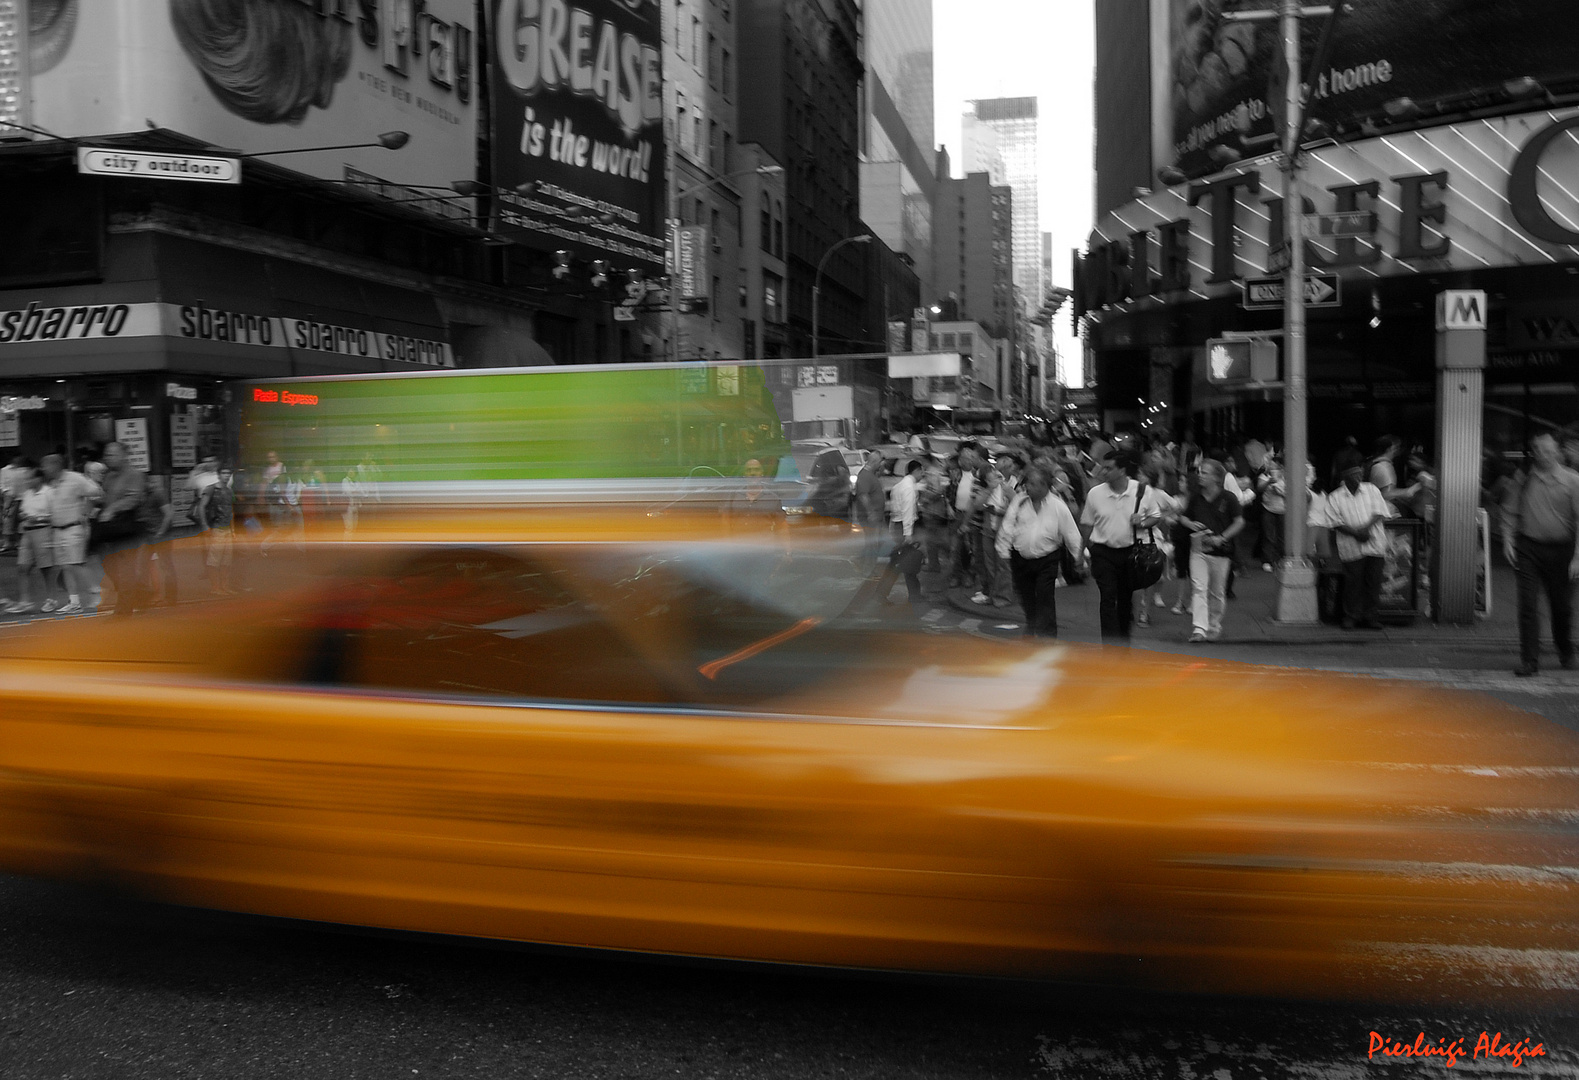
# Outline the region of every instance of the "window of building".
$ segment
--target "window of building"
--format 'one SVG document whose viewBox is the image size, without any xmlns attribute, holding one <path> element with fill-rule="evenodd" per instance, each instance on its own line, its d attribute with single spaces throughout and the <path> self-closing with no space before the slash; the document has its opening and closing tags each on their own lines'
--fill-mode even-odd
<svg viewBox="0 0 1579 1080">
<path fill-rule="evenodd" d="M 721 246 L 720 223 L 721 217 L 720 212 L 715 206 L 711 212 L 710 225 L 712 243 L 716 251 Z"/>
<path fill-rule="evenodd" d="M 763 280 L 763 319 L 766 324 L 778 324 L 784 321 L 782 308 L 783 296 L 783 281 L 779 276 L 764 271 Z"/>
<path fill-rule="evenodd" d="M 941 335 L 942 348 L 947 349 L 953 349 L 957 347 L 957 334 L 950 332 L 946 332 Z"/>
<path fill-rule="evenodd" d="M 940 339 L 938 334 L 934 332 L 928 334 L 929 348 L 934 351 L 940 349 Z"/>
<path fill-rule="evenodd" d="M 701 28 L 701 19 L 693 16 L 692 23 L 691 50 L 691 58 L 693 65 L 698 66 L 702 63 Z"/>
<path fill-rule="evenodd" d="M 719 88 L 718 74 L 719 66 L 717 55 L 718 48 L 716 35 L 709 33 L 707 37 L 706 72 L 709 85 L 715 89 Z"/>
<path fill-rule="evenodd" d="M 721 7 L 721 17 L 724 22 L 730 22 L 732 17 L 732 0 L 722 0 Z"/>
<path fill-rule="evenodd" d="M 746 269 L 742 267 L 737 269 L 738 278 L 741 282 L 738 288 L 738 299 L 739 307 L 743 310 L 748 308 L 749 304 L 749 289 L 746 283 Z"/>
<path fill-rule="evenodd" d="M 771 254 L 774 248 L 774 235 L 772 214 L 765 198 L 760 213 L 760 245 L 763 250 Z"/>
<path fill-rule="evenodd" d="M 682 96 L 676 110 L 676 127 L 675 136 L 678 142 L 679 148 L 683 149 L 688 132 L 687 116 L 688 112 Z"/>
<path fill-rule="evenodd" d="M 775 237 L 774 254 L 781 259 L 785 257 L 785 232 L 783 204 L 781 200 L 777 203 L 774 227 Z"/>
<path fill-rule="evenodd" d="M 721 279 L 719 275 L 714 275 L 711 280 L 711 289 L 709 297 L 709 306 L 715 322 L 719 319 L 720 315 L 719 308 L 719 297 L 721 289 Z"/>
<path fill-rule="evenodd" d="M 960 332 L 958 340 L 958 346 L 961 351 L 968 354 L 973 353 L 974 345 L 974 341 L 973 332 Z"/>
<path fill-rule="evenodd" d="M 684 60 L 684 40 L 681 32 L 684 25 L 684 5 L 683 0 L 675 0 L 674 38 L 676 51 L 680 58 Z"/>
<path fill-rule="evenodd" d="M 695 154 L 700 155 L 705 144 L 704 118 L 699 109 L 694 115 L 693 130 L 693 146 Z"/>
<path fill-rule="evenodd" d="M 733 171 L 731 165 L 733 158 L 733 136 L 726 128 L 723 138 L 723 151 L 721 167 L 722 171 L 727 173 Z"/>
<path fill-rule="evenodd" d="M 707 220 L 706 216 L 707 210 L 705 201 L 699 197 L 696 201 L 694 223 L 697 225 L 703 225 Z"/>
<path fill-rule="evenodd" d="M 722 93 L 726 99 L 731 97 L 733 89 L 732 53 L 725 48 L 722 52 L 721 67 L 721 73 Z"/>
<path fill-rule="evenodd" d="M 720 168 L 720 151 L 719 124 L 715 119 L 709 122 L 708 160 L 709 166 L 716 170 Z"/>
</svg>

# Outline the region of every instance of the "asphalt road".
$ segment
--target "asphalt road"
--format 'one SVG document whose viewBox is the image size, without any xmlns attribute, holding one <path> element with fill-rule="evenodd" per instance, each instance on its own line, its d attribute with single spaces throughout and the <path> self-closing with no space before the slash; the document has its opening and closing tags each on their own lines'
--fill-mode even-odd
<svg viewBox="0 0 1579 1080">
<path fill-rule="evenodd" d="M 133 903 L 53 885 L 0 876 L 0 1077 L 167 1080 L 182 1078 L 480 1078 L 543 1077 L 894 1078 L 1238 1078 L 1411 1076 L 1444 1068 L 1441 1059 L 1383 1064 L 1366 1060 L 1372 1033 L 1397 1041 L 1464 1039 L 1471 1051 L 1481 1032 L 1542 1043 L 1545 1053 L 1514 1068 L 1509 1060 L 1458 1063 L 1472 1074 L 1570 1078 L 1579 1074 L 1579 1022 L 1570 1006 L 1493 1012 L 1461 1008 L 1429 1010 L 1195 999 L 1013 984 L 847 976 L 754 968 L 716 968 L 331 931 L 309 926 Z"/>
</svg>

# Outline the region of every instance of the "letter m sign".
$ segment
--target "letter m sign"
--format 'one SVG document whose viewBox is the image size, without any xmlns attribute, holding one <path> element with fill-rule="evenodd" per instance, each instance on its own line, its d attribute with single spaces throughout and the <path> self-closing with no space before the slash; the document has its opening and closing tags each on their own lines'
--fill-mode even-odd
<svg viewBox="0 0 1579 1080">
<path fill-rule="evenodd" d="M 1478 290 L 1451 290 L 1437 294 L 1436 329 L 1440 331 L 1467 330 L 1484 330 L 1486 325 L 1487 302 L 1485 292 Z"/>
</svg>

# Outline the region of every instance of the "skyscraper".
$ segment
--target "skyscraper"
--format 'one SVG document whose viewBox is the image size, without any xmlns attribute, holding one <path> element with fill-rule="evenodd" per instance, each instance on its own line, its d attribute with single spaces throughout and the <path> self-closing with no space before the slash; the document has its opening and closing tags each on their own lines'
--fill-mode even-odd
<svg viewBox="0 0 1579 1080">
<path fill-rule="evenodd" d="M 935 181 L 933 90 L 933 0 L 866 0 L 863 10 L 862 56 L 865 74 L 861 90 L 861 218 L 889 248 L 908 257 L 920 279 L 923 298 L 932 299 L 932 227 Z"/>
<path fill-rule="evenodd" d="M 995 184 L 1007 184 L 1013 195 L 1012 251 L 1014 283 L 1020 292 L 1021 309 L 1033 313 L 1041 303 L 1044 286 L 1041 255 L 1041 234 L 1038 204 L 1038 113 L 1036 97 L 978 99 L 963 118 L 964 152 L 963 172 L 986 172 Z"/>
</svg>

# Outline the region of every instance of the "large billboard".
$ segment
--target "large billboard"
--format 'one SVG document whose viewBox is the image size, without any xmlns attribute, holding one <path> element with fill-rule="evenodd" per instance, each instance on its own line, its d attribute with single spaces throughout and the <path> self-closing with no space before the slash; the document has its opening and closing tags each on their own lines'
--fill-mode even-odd
<svg viewBox="0 0 1579 1080">
<path fill-rule="evenodd" d="M 517 240 L 547 250 L 567 250 L 581 258 L 609 260 L 613 268 L 661 272 L 665 255 L 663 202 L 665 174 L 661 69 L 661 11 L 653 0 L 488 0 L 493 47 L 490 68 L 493 184 L 497 190 L 495 229 Z"/>
<path fill-rule="evenodd" d="M 1429 122 L 1436 102 L 1455 98 L 1460 110 L 1473 105 L 1508 104 L 1510 112 L 1522 106 L 1505 91 L 1505 84 L 1530 77 L 1547 86 L 1572 83 L 1579 78 L 1579 3 L 1561 0 L 1368 0 L 1351 3 L 1338 23 L 1323 70 L 1304 72 L 1312 117 L 1336 123 L 1368 116 Z M 1278 21 L 1245 22 L 1225 19 L 1224 12 L 1249 6 L 1226 0 L 1158 0 L 1154 30 L 1165 36 L 1152 53 L 1167 70 L 1160 73 L 1162 115 L 1155 118 L 1173 163 L 1192 176 L 1218 170 L 1211 148 L 1274 131 L 1266 99 L 1274 58 L 1282 47 Z M 1324 18 L 1303 19 L 1305 64 L 1313 62 Z"/>
<path fill-rule="evenodd" d="M 390 197 L 421 198 L 419 208 L 454 215 L 470 212 L 471 200 L 435 199 L 428 189 L 475 178 L 479 38 L 473 0 L 57 0 L 49 5 L 36 4 L 29 76 L 32 125 L 61 136 L 89 137 L 162 128 L 246 153 L 374 142 L 381 133 L 404 130 L 411 137 L 403 149 L 368 148 L 270 155 L 270 162 L 322 178 L 363 183 Z"/>
</svg>

